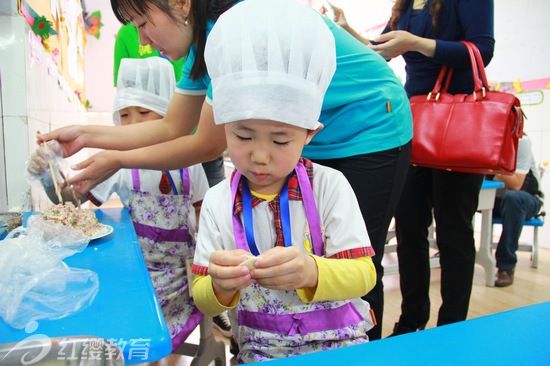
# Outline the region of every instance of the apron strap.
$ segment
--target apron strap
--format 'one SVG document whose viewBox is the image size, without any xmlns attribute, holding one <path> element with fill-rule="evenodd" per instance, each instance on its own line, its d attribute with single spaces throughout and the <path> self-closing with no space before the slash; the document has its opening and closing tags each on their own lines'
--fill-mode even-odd
<svg viewBox="0 0 550 366">
<path fill-rule="evenodd" d="M 304 165 L 300 161 L 296 167 L 297 176 L 302 194 L 307 220 L 309 225 L 313 248 L 314 253 L 321 257 L 324 253 L 324 247 L 322 239 L 322 234 L 320 221 L 318 211 L 313 193 L 313 190 Z"/>
<path fill-rule="evenodd" d="M 140 184 L 139 171 L 136 169 L 132 169 L 132 173 L 133 189 L 139 191 L 140 189 Z"/>
</svg>

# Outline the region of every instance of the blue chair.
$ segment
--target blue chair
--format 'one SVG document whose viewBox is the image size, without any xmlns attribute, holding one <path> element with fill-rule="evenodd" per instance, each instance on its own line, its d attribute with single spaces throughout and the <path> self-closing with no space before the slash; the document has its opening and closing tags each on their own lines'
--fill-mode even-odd
<svg viewBox="0 0 550 366">
<path fill-rule="evenodd" d="M 523 251 L 528 251 L 532 252 L 531 258 L 532 262 L 531 267 L 536 269 L 538 266 L 538 229 L 544 225 L 544 218 L 546 213 L 543 211 L 536 217 L 525 220 L 524 227 L 530 226 L 534 228 L 533 237 L 533 245 L 528 245 L 520 244 L 517 249 Z M 492 222 L 493 226 L 496 224 L 502 224 L 502 219 L 499 217 L 493 217 Z M 493 243 L 493 248 L 496 248 L 497 243 Z"/>
</svg>

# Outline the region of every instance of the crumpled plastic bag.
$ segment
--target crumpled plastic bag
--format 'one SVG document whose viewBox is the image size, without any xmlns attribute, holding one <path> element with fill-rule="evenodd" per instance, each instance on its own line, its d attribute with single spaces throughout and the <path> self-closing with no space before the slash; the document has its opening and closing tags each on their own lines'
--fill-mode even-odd
<svg viewBox="0 0 550 366">
<path fill-rule="evenodd" d="M 37 215 L 28 218 L 26 234 L 13 239 L 6 239 L 0 242 L 0 315 L 6 323 L 15 328 L 22 329 L 32 321 L 42 319 L 60 319 L 88 307 L 92 302 L 100 288 L 97 274 L 93 271 L 69 267 L 61 260 L 85 249 L 89 242 L 89 237 L 77 230 L 44 220 Z"/>
</svg>

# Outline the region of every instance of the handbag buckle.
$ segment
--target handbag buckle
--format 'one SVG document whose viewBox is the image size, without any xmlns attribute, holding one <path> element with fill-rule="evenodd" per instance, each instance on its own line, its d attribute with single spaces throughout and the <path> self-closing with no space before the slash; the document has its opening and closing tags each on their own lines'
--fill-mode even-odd
<svg viewBox="0 0 550 366">
<path fill-rule="evenodd" d="M 486 95 L 486 91 L 485 87 L 482 87 L 481 89 L 482 99 L 485 99 Z M 477 99 L 477 93 L 475 90 L 473 93 L 473 98 L 475 102 Z"/>
<path fill-rule="evenodd" d="M 432 93 L 433 92 L 429 92 L 427 96 L 427 100 L 429 101 L 431 99 Z M 440 93 L 438 92 L 435 97 L 435 101 L 437 101 L 439 99 L 440 95 Z"/>
</svg>

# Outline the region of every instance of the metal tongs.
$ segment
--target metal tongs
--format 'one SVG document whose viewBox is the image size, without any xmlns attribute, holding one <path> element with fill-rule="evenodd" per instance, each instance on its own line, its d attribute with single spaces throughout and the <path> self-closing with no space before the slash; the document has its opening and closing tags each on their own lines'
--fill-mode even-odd
<svg viewBox="0 0 550 366">
<path fill-rule="evenodd" d="M 52 162 L 50 160 L 48 163 L 56 195 L 60 203 L 64 205 L 63 196 L 62 198 L 61 188 L 60 188 L 57 180 L 57 176 Z M 59 169 L 59 176 L 61 177 L 62 181 L 70 192 L 74 200 L 77 204 L 79 211 L 81 208 L 81 201 L 77 196 L 73 186 L 68 184 L 67 180 L 63 172 Z M 45 141 L 42 144 L 43 147 L 48 149 L 49 147 Z M 36 134 L 41 134 L 38 130 Z"/>
</svg>

